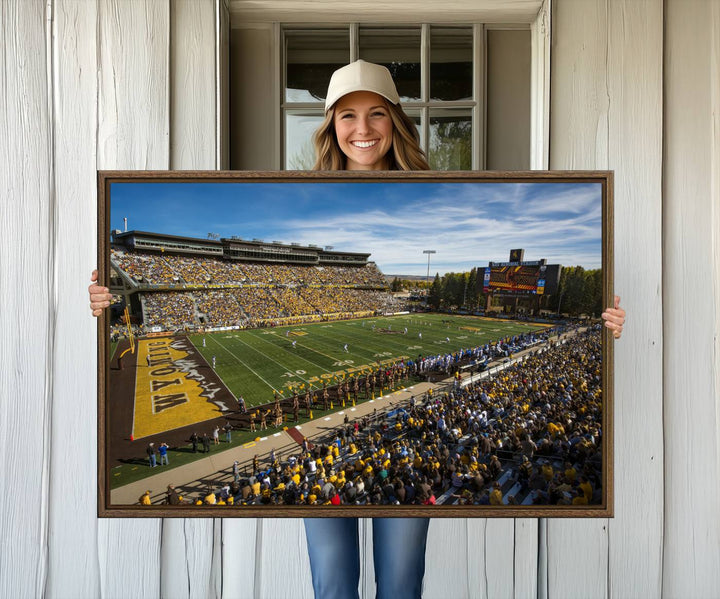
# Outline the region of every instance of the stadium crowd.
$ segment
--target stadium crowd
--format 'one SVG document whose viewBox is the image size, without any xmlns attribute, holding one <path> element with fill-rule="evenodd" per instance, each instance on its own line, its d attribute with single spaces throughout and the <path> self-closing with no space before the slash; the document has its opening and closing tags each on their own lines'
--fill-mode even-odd
<svg viewBox="0 0 720 599">
<path fill-rule="evenodd" d="M 400 305 L 387 290 L 387 285 L 382 274 L 373 263 L 361 267 L 339 266 L 313 266 L 267 263 L 234 262 L 216 259 L 130 251 L 120 248 L 112 248 L 111 256 L 114 267 L 139 285 L 145 328 L 158 327 L 166 330 L 234 326 L 263 326 L 269 321 L 282 319 L 283 324 L 320 320 L 323 315 L 350 318 L 354 316 L 400 309 Z M 160 287 L 163 291 L 155 291 L 147 288 Z"/>
<path fill-rule="evenodd" d="M 369 263 L 364 266 L 317 266 L 274 263 L 256 263 L 222 260 L 213 258 L 184 256 L 167 253 L 152 253 L 137 251 L 130 251 L 123 248 L 113 247 L 111 251 L 111 261 L 137 283 L 150 285 L 189 286 L 226 285 L 268 285 L 272 284 L 375 287 L 386 288 L 386 282 L 382 274 L 374 263 Z"/>
<path fill-rule="evenodd" d="M 190 293 L 162 292 L 146 294 L 141 294 L 144 317 L 143 321 L 145 329 L 157 326 L 166 329 L 181 329 L 194 326 L 196 321 L 195 314 L 195 304 Z"/>
<path fill-rule="evenodd" d="M 300 450 L 281 459 L 273 451 L 262 466 L 256 456 L 250 471 L 241 476 L 238 464 L 232 467 L 232 480 L 221 480 L 190 501 L 216 505 L 462 504 L 483 505 L 533 504 L 540 505 L 583 505 L 600 503 L 602 495 L 602 420 L 600 331 L 596 329 L 577 331 L 556 342 L 529 347 L 525 359 L 463 387 L 458 380 L 452 388 L 413 399 L 382 414 L 372 414 L 337 428 L 332 436 L 313 446 L 306 440 Z M 445 358 L 434 361 L 428 368 L 444 368 Z"/>
</svg>

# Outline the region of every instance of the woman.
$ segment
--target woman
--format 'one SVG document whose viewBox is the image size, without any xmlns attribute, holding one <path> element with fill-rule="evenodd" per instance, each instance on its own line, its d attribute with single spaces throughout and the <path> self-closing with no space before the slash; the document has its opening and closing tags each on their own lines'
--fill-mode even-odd
<svg viewBox="0 0 720 599">
<path fill-rule="evenodd" d="M 315 170 L 430 170 L 419 144 L 419 138 L 414 123 L 404 112 L 399 104 L 399 97 L 389 71 L 384 67 L 359 60 L 338 70 L 332 75 L 325 104 L 325 118 L 313 137 L 316 154 Z"/>
<path fill-rule="evenodd" d="M 337 70 L 331 78 L 325 104 L 325 119 L 313 137 L 316 153 L 315 170 L 428 170 L 429 166 L 420 147 L 415 125 L 400 107 L 398 94 L 389 71 L 384 67 L 359 60 Z M 421 597 L 429 518 L 373 518 L 373 554 L 378 599 L 413 599 Z M 358 518 L 307 518 L 305 525 L 315 599 L 357 599 L 360 568 Z M 93 316 L 98 316 L 109 304 L 110 297 L 107 289 L 93 283 L 89 288 Z M 621 333 L 625 315 L 616 296 L 615 306 L 604 313 L 605 324 L 618 338 Z M 91 280 L 98 280 L 96 270 Z"/>
<path fill-rule="evenodd" d="M 400 107 L 398 94 L 389 71 L 384 67 L 359 60 L 335 71 L 330 81 L 325 104 L 325 119 L 313 137 L 316 153 L 315 170 L 429 170 L 414 123 Z M 425 562 L 425 550 L 429 518 L 373 518 L 373 555 L 378 598 L 420 598 Z M 357 599 L 360 568 L 358 518 L 309 518 L 304 520 L 316 599 Z"/>
</svg>

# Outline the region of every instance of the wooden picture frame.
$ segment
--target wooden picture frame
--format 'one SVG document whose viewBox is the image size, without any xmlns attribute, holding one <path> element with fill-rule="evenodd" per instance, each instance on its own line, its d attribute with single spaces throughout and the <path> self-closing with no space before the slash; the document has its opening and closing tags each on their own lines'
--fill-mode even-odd
<svg viewBox="0 0 720 599">
<path fill-rule="evenodd" d="M 266 172 L 98 171 L 98 279 L 120 299 L 98 319 L 98 515 L 104 517 L 609 517 L 613 516 L 613 340 L 598 316 L 613 298 L 613 173 L 608 171 L 518 172 Z M 334 454 L 332 464 L 304 458 L 303 439 Z M 162 442 L 169 444 L 168 465 L 150 465 Z M 265 413 L 267 431 L 248 431 L 253 411 L 257 430 Z M 221 500 L 236 477 L 232 502 Z M 208 433 L 209 445 L 191 435 Z M 388 291 L 404 283 L 404 295 Z M 303 399 L 318 393 L 309 409 Z M 266 484 L 255 472 L 268 472 Z"/>
</svg>

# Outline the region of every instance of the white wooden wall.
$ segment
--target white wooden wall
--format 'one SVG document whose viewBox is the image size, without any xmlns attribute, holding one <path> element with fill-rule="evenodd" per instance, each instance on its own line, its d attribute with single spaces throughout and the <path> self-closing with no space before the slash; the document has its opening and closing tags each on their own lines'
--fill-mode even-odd
<svg viewBox="0 0 720 599">
<path fill-rule="evenodd" d="M 96 509 L 95 321 L 89 315 L 85 286 L 96 261 L 96 169 L 218 168 L 224 158 L 226 120 L 218 74 L 224 67 L 227 8 L 224 0 L 5 0 L 0 3 L 0 224 L 0 329 L 4 332 L 0 353 L 0 596 L 77 598 L 312 597 L 302 522 L 295 520 L 97 520 Z M 720 595 L 720 122 L 720 3 L 713 0 L 553 0 L 551 66 L 550 168 L 615 170 L 615 283 L 630 316 L 624 337 L 615 348 L 615 518 L 607 520 L 433 520 L 430 530 L 425 597 L 716 597 Z M 372 596 L 372 563 L 361 581 L 366 596 Z"/>
</svg>

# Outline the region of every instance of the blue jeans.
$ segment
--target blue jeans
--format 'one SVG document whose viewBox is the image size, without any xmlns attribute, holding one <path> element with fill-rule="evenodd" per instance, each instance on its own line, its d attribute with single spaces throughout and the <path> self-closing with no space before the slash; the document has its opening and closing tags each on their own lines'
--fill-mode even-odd
<svg viewBox="0 0 720 599">
<path fill-rule="evenodd" d="M 373 518 L 373 551 L 376 586 L 376 599 L 420 599 L 425 565 L 425 551 L 429 518 Z M 358 518 L 306 518 L 304 522 L 309 553 L 315 599 L 359 599 L 358 588 L 360 570 Z"/>
</svg>

